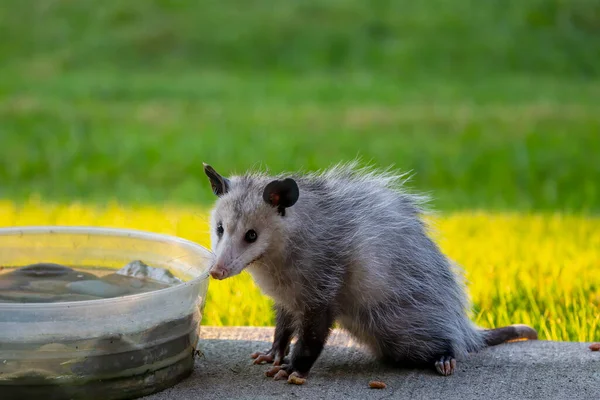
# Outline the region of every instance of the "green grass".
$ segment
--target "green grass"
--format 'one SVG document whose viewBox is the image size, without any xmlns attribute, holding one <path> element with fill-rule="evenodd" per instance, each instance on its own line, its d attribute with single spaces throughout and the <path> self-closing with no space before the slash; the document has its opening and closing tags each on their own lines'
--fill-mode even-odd
<svg viewBox="0 0 600 400">
<path fill-rule="evenodd" d="M 0 106 L 2 144 L 0 154 L 0 196 L 24 199 L 36 192 L 52 200 L 86 199 L 100 202 L 115 198 L 122 202 L 142 203 L 167 202 L 206 204 L 213 200 L 200 164 L 207 161 L 224 173 L 239 172 L 260 164 L 273 170 L 314 169 L 359 156 L 380 166 L 394 165 L 399 169 L 412 171 L 414 187 L 433 193 L 436 208 L 447 209 L 487 208 L 494 209 L 597 211 L 600 207 L 600 157 L 600 116 L 596 99 L 600 99 L 600 83 L 581 85 L 539 80 L 540 88 L 528 81 L 514 78 L 475 83 L 389 81 L 385 79 L 359 75 L 337 76 L 320 75 L 303 77 L 193 73 L 164 76 L 156 73 L 116 75 L 111 73 L 87 71 L 43 78 L 25 79 L 16 76 L 2 84 L 9 95 Z"/>
<path fill-rule="evenodd" d="M 306 0 L 299 2 L 276 2 L 264 0 L 197 1 L 185 0 L 106 0 L 99 2 L 88 0 L 7 0 L 0 11 L 0 37 L 10 39 L 0 42 L 0 50 L 9 64 L 22 65 L 32 60 L 47 62 L 66 70 L 94 67 L 117 67 L 123 69 L 147 69 L 172 67 L 222 69 L 239 71 L 274 70 L 299 72 L 355 70 L 398 76 L 426 77 L 443 75 L 447 78 L 487 77 L 492 73 L 529 73 L 578 78 L 600 76 L 597 50 L 600 46 L 600 4 L 594 0 L 511 0 L 482 2 L 475 0 L 431 0 L 423 3 L 406 0 Z"/>
<path fill-rule="evenodd" d="M 263 0 L 223 2 L 141 0 L 117 1 L 22 0 L 5 2 L 0 10 L 0 96 L 0 197 L 22 200 L 38 194 L 50 200 L 104 202 L 112 198 L 127 203 L 186 203 L 206 205 L 213 200 L 200 164 L 207 161 L 224 173 L 239 172 L 260 164 L 274 171 L 323 168 L 333 163 L 359 157 L 376 165 L 412 171 L 414 187 L 432 193 L 435 206 L 442 209 L 554 210 L 596 212 L 600 209 L 600 112 L 600 39 L 594 33 L 600 24 L 599 3 L 586 0 L 513 0 L 500 3 L 463 0 L 426 2 L 337 0 L 272 3 Z"/>
</svg>

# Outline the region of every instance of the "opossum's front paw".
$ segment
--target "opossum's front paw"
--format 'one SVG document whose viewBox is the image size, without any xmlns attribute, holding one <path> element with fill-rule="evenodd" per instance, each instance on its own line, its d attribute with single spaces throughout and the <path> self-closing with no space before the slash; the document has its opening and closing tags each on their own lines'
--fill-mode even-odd
<svg viewBox="0 0 600 400">
<path fill-rule="evenodd" d="M 255 352 L 250 355 L 254 360 L 253 364 L 273 363 L 273 365 L 277 366 L 282 364 L 285 360 L 280 353 L 272 349 L 265 352 Z"/>
<path fill-rule="evenodd" d="M 275 380 L 280 380 L 288 377 L 288 375 L 292 373 L 292 369 L 291 364 L 283 364 L 281 365 L 275 365 L 267 370 L 264 374 L 268 377 L 274 377 Z"/>
<path fill-rule="evenodd" d="M 442 375 L 447 376 L 453 374 L 456 368 L 456 361 L 452 355 L 442 355 L 435 363 L 435 367 L 438 372 Z"/>
<path fill-rule="evenodd" d="M 266 352 L 258 352 L 258 351 L 251 354 L 251 358 L 255 359 L 254 360 L 253 364 L 273 363 L 274 361 L 274 355 L 272 350 L 270 350 Z"/>
<path fill-rule="evenodd" d="M 288 383 L 292 384 L 301 385 L 305 383 L 307 378 L 307 374 L 302 374 L 294 370 L 290 364 L 284 364 L 279 366 L 274 366 L 267 370 L 265 374 L 268 377 L 272 377 L 276 380 L 287 380 Z"/>
</svg>

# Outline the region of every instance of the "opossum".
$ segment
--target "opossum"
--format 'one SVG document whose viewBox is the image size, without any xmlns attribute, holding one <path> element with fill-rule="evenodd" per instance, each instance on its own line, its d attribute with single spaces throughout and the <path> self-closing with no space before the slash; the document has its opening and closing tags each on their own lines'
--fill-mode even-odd
<svg viewBox="0 0 600 400">
<path fill-rule="evenodd" d="M 444 255 L 431 237 L 425 220 L 427 197 L 405 190 L 404 175 L 385 170 L 359 166 L 357 162 L 338 163 L 323 171 L 269 175 L 257 171 L 224 178 L 209 165 L 203 164 L 217 202 L 210 213 L 211 247 L 216 259 L 209 272 L 212 278 L 220 280 L 235 276 L 246 268 L 261 290 L 274 300 L 276 321 L 273 343 L 270 349 L 253 353 L 254 363 L 274 363 L 266 374 L 278 379 L 306 378 L 322 351 L 335 321 L 383 361 L 402 366 L 430 367 L 446 377 L 456 370 L 456 360 L 486 347 L 518 339 L 537 339 L 537 331 L 526 325 L 511 325 L 493 329 L 482 329 L 469 319 L 469 302 L 460 267 Z M 293 337 L 298 339 L 289 355 L 290 344 Z"/>
</svg>

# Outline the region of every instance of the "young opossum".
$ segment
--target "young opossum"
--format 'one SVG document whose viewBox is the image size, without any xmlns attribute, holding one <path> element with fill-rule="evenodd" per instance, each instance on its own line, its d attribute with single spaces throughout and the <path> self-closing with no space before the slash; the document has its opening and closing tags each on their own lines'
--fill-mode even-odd
<svg viewBox="0 0 600 400">
<path fill-rule="evenodd" d="M 258 172 L 225 178 L 208 165 L 203 165 L 217 199 L 211 214 L 211 241 L 216 260 L 209 273 L 216 279 L 224 279 L 238 274 L 246 267 L 263 292 L 274 299 L 276 315 L 275 333 L 271 349 L 253 354 L 254 364 L 266 362 L 275 364 L 266 375 L 294 382 L 306 377 L 320 354 L 335 320 L 381 359 L 403 366 L 430 366 L 443 375 L 453 374 L 457 359 L 486 347 L 517 339 L 537 339 L 536 330 L 524 325 L 514 325 L 488 330 L 477 327 L 469 320 L 467 295 L 452 262 L 446 258 L 428 235 L 427 228 L 421 217 L 425 198 L 407 193 L 402 187 L 401 177 L 386 171 L 358 168 L 355 162 L 335 166 L 324 172 L 307 174 L 270 176 Z M 288 360 L 289 344 L 295 334 L 298 339 Z"/>
</svg>

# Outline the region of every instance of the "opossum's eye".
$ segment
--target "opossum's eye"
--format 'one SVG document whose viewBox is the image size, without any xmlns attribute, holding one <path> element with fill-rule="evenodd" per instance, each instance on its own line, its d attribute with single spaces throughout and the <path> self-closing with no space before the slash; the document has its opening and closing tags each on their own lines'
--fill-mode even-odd
<svg viewBox="0 0 600 400">
<path fill-rule="evenodd" d="M 222 236 L 224 232 L 224 227 L 223 229 L 222 223 L 218 223 L 217 226 L 216 231 L 218 236 L 220 237 Z"/>
<path fill-rule="evenodd" d="M 256 231 L 252 230 L 248 230 L 245 235 L 244 240 L 249 243 L 251 243 L 255 242 L 257 238 L 257 234 Z"/>
</svg>

